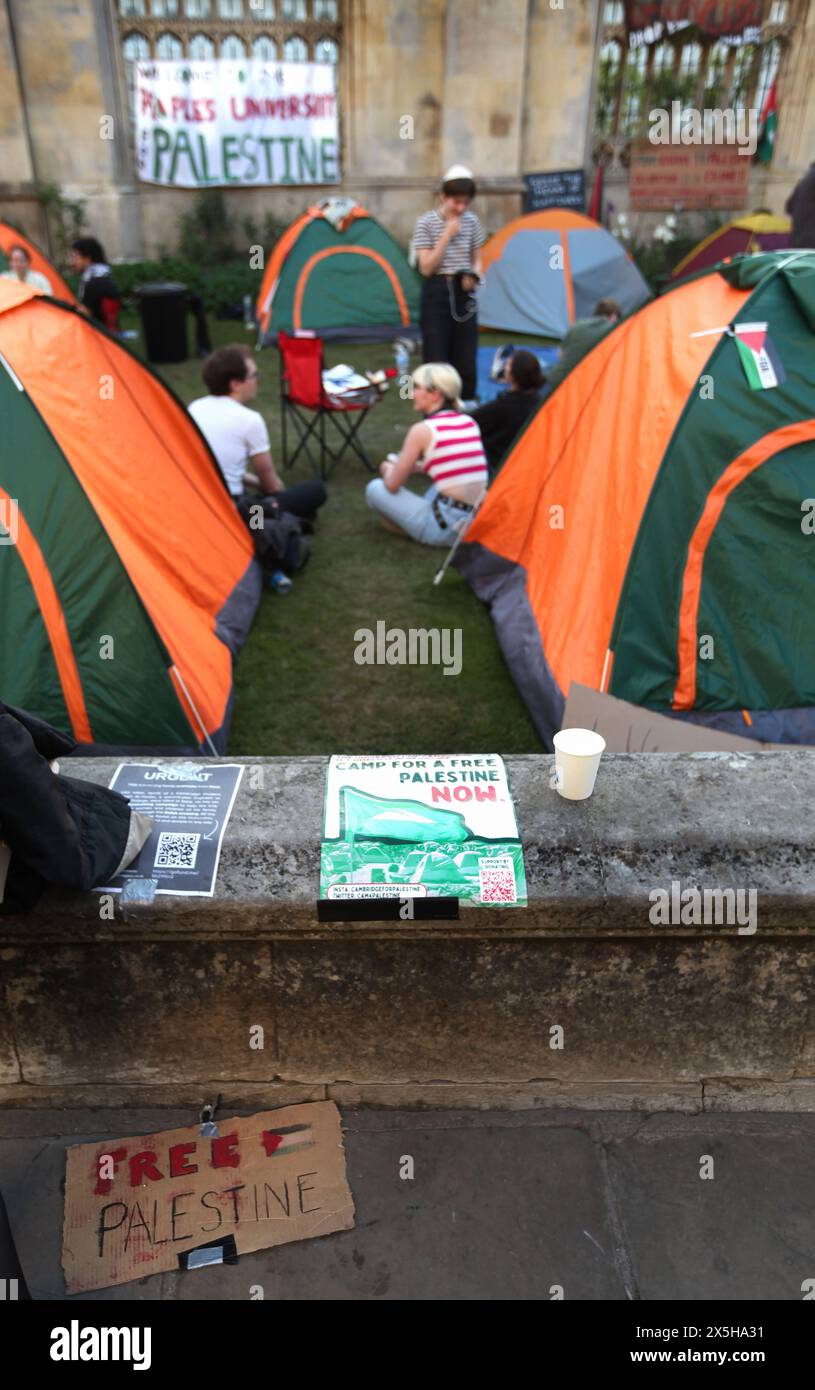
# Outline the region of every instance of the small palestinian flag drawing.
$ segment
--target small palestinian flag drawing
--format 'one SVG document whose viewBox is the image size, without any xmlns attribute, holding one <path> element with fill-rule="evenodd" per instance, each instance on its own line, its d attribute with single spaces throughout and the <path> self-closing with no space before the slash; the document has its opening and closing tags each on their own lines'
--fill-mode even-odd
<svg viewBox="0 0 815 1390">
<path fill-rule="evenodd" d="M 267 1157 L 285 1156 L 299 1150 L 314 1147 L 315 1142 L 311 1126 L 303 1124 L 285 1126 L 275 1130 L 264 1130 L 261 1134 L 261 1140 Z"/>
<path fill-rule="evenodd" d="M 734 325 L 732 331 L 746 377 L 751 389 L 767 389 L 778 386 L 786 380 L 786 374 L 767 330 L 767 322 L 762 323 L 738 323 Z"/>
</svg>

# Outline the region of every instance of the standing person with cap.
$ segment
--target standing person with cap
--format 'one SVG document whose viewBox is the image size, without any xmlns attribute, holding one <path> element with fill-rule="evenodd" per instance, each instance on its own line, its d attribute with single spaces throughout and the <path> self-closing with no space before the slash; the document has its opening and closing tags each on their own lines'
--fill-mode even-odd
<svg viewBox="0 0 815 1390">
<path fill-rule="evenodd" d="M 440 206 L 420 216 L 417 222 L 413 241 L 421 274 L 425 277 L 422 291 L 421 320 L 424 363 L 448 363 L 455 367 L 462 380 L 462 395 L 469 399 L 474 398 L 476 385 L 477 307 L 474 292 L 481 273 L 481 249 L 485 236 L 478 217 L 469 209 L 477 189 L 471 171 L 461 165 L 453 165 L 443 177 Z"/>
</svg>

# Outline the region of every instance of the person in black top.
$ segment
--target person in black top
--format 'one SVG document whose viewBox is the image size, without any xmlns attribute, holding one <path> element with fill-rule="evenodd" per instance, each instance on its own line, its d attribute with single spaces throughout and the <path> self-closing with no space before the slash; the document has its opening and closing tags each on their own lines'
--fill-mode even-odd
<svg viewBox="0 0 815 1390">
<path fill-rule="evenodd" d="M 517 349 L 511 356 L 507 368 L 508 389 L 493 400 L 478 407 L 472 414 L 479 426 L 490 472 L 490 478 L 494 477 L 518 434 L 540 404 L 540 392 L 544 381 L 539 361 L 535 354 L 525 349 Z"/>
<path fill-rule="evenodd" d="M 95 320 L 111 327 L 109 306 L 119 302 L 120 297 L 103 249 L 99 241 L 92 237 L 82 237 L 73 242 L 71 250 L 73 269 L 80 275 L 79 300 Z M 106 316 L 105 307 L 109 310 Z"/>
</svg>

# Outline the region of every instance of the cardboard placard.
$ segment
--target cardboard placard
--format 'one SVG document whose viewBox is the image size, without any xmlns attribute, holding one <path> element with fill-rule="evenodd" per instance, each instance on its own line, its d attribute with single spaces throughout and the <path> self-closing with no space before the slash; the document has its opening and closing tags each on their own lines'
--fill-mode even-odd
<svg viewBox="0 0 815 1390">
<path fill-rule="evenodd" d="M 739 153 L 739 147 L 732 144 L 687 145 L 675 144 L 656 145 L 646 140 L 632 145 L 629 178 L 629 202 L 632 211 L 682 208 L 687 209 L 737 209 L 747 206 L 749 193 L 750 158 Z"/>
<path fill-rule="evenodd" d="M 354 1227 L 354 1204 L 347 1180 L 339 1110 L 334 1102 L 322 1101 L 277 1109 L 247 1117 L 218 1120 L 219 1137 L 202 1138 L 199 1125 L 142 1136 L 73 1146 L 67 1149 L 62 1265 L 68 1293 L 105 1288 L 181 1267 L 180 1257 L 223 1238 L 225 1250 L 243 1254 Z M 197 1263 L 212 1262 L 209 1254 Z"/>
<path fill-rule="evenodd" d="M 730 751 L 757 752 L 783 748 L 789 749 L 791 745 L 762 742 L 752 738 L 722 732 L 683 720 L 672 719 L 574 682 L 570 688 L 563 716 L 562 728 L 590 728 L 603 735 L 608 752 L 677 752 Z"/>
</svg>

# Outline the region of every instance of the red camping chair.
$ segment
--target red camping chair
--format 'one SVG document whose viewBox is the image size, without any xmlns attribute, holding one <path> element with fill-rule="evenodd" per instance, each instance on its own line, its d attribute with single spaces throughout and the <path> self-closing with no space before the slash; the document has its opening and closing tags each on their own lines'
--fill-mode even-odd
<svg viewBox="0 0 815 1390">
<path fill-rule="evenodd" d="M 284 467 L 292 467 L 303 451 L 313 470 L 327 476 L 326 459 L 330 460 L 332 468 L 339 462 L 345 449 L 351 449 L 370 472 L 374 470 L 358 433 L 369 411 L 382 397 L 375 386 L 346 400 L 328 395 L 323 386 L 324 345 L 320 338 L 313 336 L 291 336 L 281 331 L 278 335 L 278 345 L 281 356 L 281 405 Z M 338 448 L 333 448 L 326 438 L 326 420 L 334 426 L 342 440 Z M 289 456 L 287 421 L 290 416 L 299 440 Z M 312 445 L 319 446 L 319 466 L 312 455 Z"/>
</svg>

